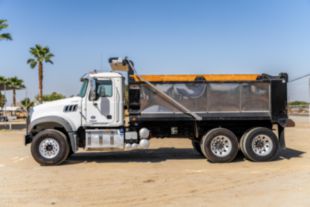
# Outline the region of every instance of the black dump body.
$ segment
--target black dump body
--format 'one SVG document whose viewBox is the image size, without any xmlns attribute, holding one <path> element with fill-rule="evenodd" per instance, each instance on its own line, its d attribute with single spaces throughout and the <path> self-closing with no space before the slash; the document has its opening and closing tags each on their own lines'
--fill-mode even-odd
<svg viewBox="0 0 310 207">
<path fill-rule="evenodd" d="M 275 124 L 282 130 L 286 125 L 288 121 L 287 108 L 287 84 L 288 78 L 287 74 L 283 73 L 278 76 L 271 76 L 265 74 L 247 77 L 230 75 L 201 75 L 186 77 L 175 75 L 164 79 L 159 76 L 154 77 L 150 76 L 137 76 L 129 72 L 128 83 L 128 106 L 130 125 L 131 128 L 137 128 L 146 127 L 150 129 L 153 136 L 158 137 L 199 137 L 209 129 L 216 127 L 225 127 L 234 131 L 236 135 L 240 135 L 250 128 L 260 126 L 270 128 Z M 167 100 L 159 93 L 146 83 L 148 82 L 190 111 L 201 117 L 201 120 L 197 120 L 190 114 L 185 112 L 174 104 Z"/>
</svg>

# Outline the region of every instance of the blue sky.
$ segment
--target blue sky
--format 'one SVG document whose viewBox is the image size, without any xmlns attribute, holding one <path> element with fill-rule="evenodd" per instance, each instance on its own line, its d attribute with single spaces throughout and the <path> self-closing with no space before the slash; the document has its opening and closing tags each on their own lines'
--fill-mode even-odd
<svg viewBox="0 0 310 207">
<path fill-rule="evenodd" d="M 37 70 L 32 70 L 25 62 L 30 57 L 29 48 L 37 43 L 48 46 L 55 55 L 54 65 L 45 65 L 44 72 L 44 93 L 58 91 L 66 95 L 76 94 L 80 87 L 79 78 L 86 72 L 95 69 L 109 70 L 107 59 L 112 56 L 128 56 L 133 59 L 140 74 L 213 73 L 267 73 L 275 75 L 281 72 L 288 72 L 291 78 L 297 77 L 310 72 L 310 1 L 304 0 L 206 0 L 153 0 L 109 1 L 47 0 L 0 0 L 0 18 L 8 20 L 10 25 L 7 31 L 11 33 L 14 40 L 8 42 L 0 41 L 0 75 L 9 76 L 17 76 L 25 80 L 27 91 L 18 91 L 18 100 L 26 96 L 34 97 L 38 92 Z M 290 84 L 289 90 L 290 99 L 303 99 L 309 100 L 309 83 L 307 79 Z M 10 92 L 8 92 L 9 105 L 11 103 Z"/>
</svg>

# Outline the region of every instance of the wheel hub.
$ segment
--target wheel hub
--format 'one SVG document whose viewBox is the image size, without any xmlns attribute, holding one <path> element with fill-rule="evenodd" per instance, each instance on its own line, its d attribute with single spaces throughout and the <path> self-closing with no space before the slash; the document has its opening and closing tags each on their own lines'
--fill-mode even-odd
<svg viewBox="0 0 310 207">
<path fill-rule="evenodd" d="M 215 144 L 215 147 L 218 149 L 223 149 L 224 148 L 224 144 L 222 142 L 218 142 L 218 140 Z"/>
<path fill-rule="evenodd" d="M 58 154 L 60 150 L 59 143 L 53 138 L 46 138 L 42 140 L 39 146 L 39 152 L 42 157 L 49 159 L 55 158 Z"/>
<path fill-rule="evenodd" d="M 224 157 L 228 155 L 231 151 L 232 149 L 232 144 L 230 140 L 227 136 L 223 136 L 221 135 L 213 138 L 211 142 L 211 152 L 215 155 L 220 157 Z"/>
<path fill-rule="evenodd" d="M 260 140 L 258 140 L 257 142 L 256 140 L 255 146 L 258 148 L 263 148 L 264 146 L 264 142 Z"/>
<path fill-rule="evenodd" d="M 46 148 L 47 151 L 52 151 L 53 150 L 53 146 L 51 145 L 47 145 Z"/>
<path fill-rule="evenodd" d="M 269 136 L 262 134 L 264 135 L 257 135 L 252 141 L 252 149 L 255 154 L 259 156 L 264 156 L 269 155 L 273 148 L 273 144 L 271 138 Z"/>
</svg>

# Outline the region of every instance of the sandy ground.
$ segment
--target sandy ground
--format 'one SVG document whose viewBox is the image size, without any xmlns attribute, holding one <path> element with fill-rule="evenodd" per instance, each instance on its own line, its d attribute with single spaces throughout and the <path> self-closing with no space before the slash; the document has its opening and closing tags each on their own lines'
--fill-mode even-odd
<svg viewBox="0 0 310 207">
<path fill-rule="evenodd" d="M 291 206 L 310 206 L 310 142 L 310 125 L 307 118 L 297 118 L 297 127 L 288 129 L 286 135 L 287 149 L 281 152 L 281 159 L 272 162 L 256 163 L 245 160 L 241 154 L 234 163 L 220 164 L 212 164 L 208 162 L 193 150 L 189 141 L 180 139 L 153 139 L 151 143 L 152 149 L 147 151 L 123 152 L 83 153 L 75 155 L 64 164 L 60 166 L 46 167 L 41 167 L 31 158 L 29 146 L 25 147 L 23 143 L 23 137 L 24 131 L 0 131 L 0 206 L 64 206 L 68 207 L 73 206 Z"/>
</svg>

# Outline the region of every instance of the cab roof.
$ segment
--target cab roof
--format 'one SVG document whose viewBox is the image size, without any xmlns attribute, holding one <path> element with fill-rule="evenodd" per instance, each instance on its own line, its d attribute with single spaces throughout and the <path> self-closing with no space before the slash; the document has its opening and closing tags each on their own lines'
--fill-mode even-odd
<svg viewBox="0 0 310 207">
<path fill-rule="evenodd" d="M 115 72 L 91 72 L 89 73 L 88 73 L 84 75 L 83 75 L 81 79 L 84 80 L 82 79 L 95 78 L 110 78 L 121 77 L 123 76 L 119 73 Z"/>
</svg>

